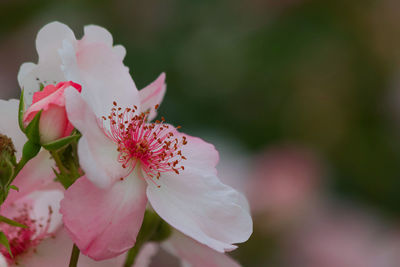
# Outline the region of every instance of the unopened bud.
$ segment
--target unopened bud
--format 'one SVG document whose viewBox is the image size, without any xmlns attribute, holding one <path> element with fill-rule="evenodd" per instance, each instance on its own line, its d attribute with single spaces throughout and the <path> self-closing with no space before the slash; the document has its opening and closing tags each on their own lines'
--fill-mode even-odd
<svg viewBox="0 0 400 267">
<path fill-rule="evenodd" d="M 1 134 L 0 135 L 0 187 L 2 188 L 13 178 L 14 170 L 16 163 L 15 152 L 16 152 L 15 148 L 11 139 L 5 135 Z"/>
</svg>

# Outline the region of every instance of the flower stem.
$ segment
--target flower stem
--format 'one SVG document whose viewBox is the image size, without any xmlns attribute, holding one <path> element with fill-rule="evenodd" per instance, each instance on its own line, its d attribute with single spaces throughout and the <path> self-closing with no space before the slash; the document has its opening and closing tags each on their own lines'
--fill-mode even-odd
<svg viewBox="0 0 400 267">
<path fill-rule="evenodd" d="M 57 152 L 52 151 L 50 152 L 53 158 L 56 163 L 56 164 L 59 169 L 59 170 L 62 174 L 66 174 L 67 172 Z"/>
<path fill-rule="evenodd" d="M 72 250 L 70 260 L 69 267 L 76 267 L 77 265 L 80 253 L 80 251 L 78 247 L 74 244 Z"/>
<path fill-rule="evenodd" d="M 133 266 L 135 260 L 140 250 L 141 246 L 137 246 L 139 245 L 137 243 L 135 246 L 128 251 L 126 259 L 124 265 L 124 267 L 129 267 Z"/>
<path fill-rule="evenodd" d="M 124 267 L 129 267 L 133 266 L 134 263 L 137 256 L 140 251 L 140 250 L 145 243 L 152 239 L 152 238 L 155 234 L 161 222 L 161 220 L 158 216 L 158 215 L 152 212 L 148 211 L 146 211 L 144 216 L 143 221 L 141 228 L 137 237 L 135 246 L 131 248 L 128 252 L 124 265 Z"/>
</svg>

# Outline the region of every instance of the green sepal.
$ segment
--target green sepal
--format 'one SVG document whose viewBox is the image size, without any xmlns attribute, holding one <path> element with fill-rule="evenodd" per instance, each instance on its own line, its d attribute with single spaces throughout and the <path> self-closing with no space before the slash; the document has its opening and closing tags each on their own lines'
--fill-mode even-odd
<svg viewBox="0 0 400 267">
<path fill-rule="evenodd" d="M 61 183 L 64 187 L 65 188 L 69 188 L 73 183 L 69 177 L 63 174 L 57 172 L 56 169 L 53 168 L 53 171 L 56 176 L 55 181 L 57 181 Z"/>
<path fill-rule="evenodd" d="M 0 215 L 0 222 L 4 222 L 5 223 L 16 227 L 27 228 L 27 226 L 23 224 L 17 222 L 13 220 L 6 217 Z"/>
<path fill-rule="evenodd" d="M 5 248 L 6 246 L 6 248 L 8 252 L 11 256 L 12 257 L 13 257 L 10 247 L 9 242 L 6 235 L 5 235 L 3 231 L 2 233 L 0 230 L 0 244 L 2 244 Z"/>
<path fill-rule="evenodd" d="M 70 136 L 69 136 L 55 140 L 55 141 L 44 144 L 41 145 L 47 150 L 52 151 L 53 151 L 57 150 L 77 140 L 82 136 L 80 135 L 72 135 Z"/>
<path fill-rule="evenodd" d="M 18 187 L 14 185 L 10 185 L 9 188 L 14 190 L 18 192 L 19 192 L 19 188 Z"/>
<path fill-rule="evenodd" d="M 31 140 L 28 140 L 25 144 L 23 148 L 23 153 L 21 161 L 22 161 L 25 163 L 27 162 L 38 154 L 41 148 L 40 144 L 39 143 L 35 143 Z"/>
<path fill-rule="evenodd" d="M 25 132 L 25 128 L 23 122 L 23 118 L 25 111 L 24 91 L 23 89 L 22 89 L 19 103 L 18 118 L 19 126 L 22 131 Z"/>
<path fill-rule="evenodd" d="M 40 140 L 39 123 L 42 110 L 40 110 L 26 128 L 25 131 L 25 133 L 29 140 L 37 144 L 40 144 Z"/>
</svg>

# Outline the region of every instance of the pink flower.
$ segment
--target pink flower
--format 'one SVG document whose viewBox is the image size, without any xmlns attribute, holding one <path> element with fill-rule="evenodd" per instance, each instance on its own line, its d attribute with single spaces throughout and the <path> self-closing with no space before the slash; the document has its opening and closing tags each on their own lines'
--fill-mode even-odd
<svg viewBox="0 0 400 267">
<path fill-rule="evenodd" d="M 61 225 L 61 216 L 58 212 L 59 207 L 59 203 L 63 196 L 62 189 L 59 188 L 59 184 L 53 182 L 54 174 L 52 169 L 53 165 L 49 155 L 47 151 L 41 151 L 37 156 L 26 164 L 14 180 L 13 184 L 19 188 L 19 192 L 11 190 L 6 200 L 1 207 L 1 214 L 5 216 L 28 226 L 27 228 L 14 227 L 4 223 L 0 223 L 0 230 L 4 232 L 10 241 L 10 245 L 14 258 L 11 258 L 6 249 L 1 247 L 0 252 L 6 258 L 9 263 L 15 263 L 21 261 L 23 257 L 32 253 L 37 246 L 45 239 L 50 237 L 53 232 Z M 8 136 L 12 139 L 17 151 L 17 158 L 21 157 L 22 146 L 26 141 L 26 137 L 21 133 L 16 119 L 11 120 L 9 114 L 17 114 L 18 108 L 18 101 L 14 100 L 6 101 L 0 99 L 0 132 Z"/>
<path fill-rule="evenodd" d="M 259 226 L 265 229 L 282 226 L 295 223 L 306 211 L 314 206 L 319 195 L 318 187 L 323 177 L 323 169 L 319 160 L 311 151 L 297 146 L 287 146 L 278 146 L 268 149 L 254 160 L 255 164 L 247 184 L 247 192 L 252 210 L 263 222 Z"/>
<path fill-rule="evenodd" d="M 65 108 L 64 90 L 69 87 L 72 87 L 81 92 L 81 86 L 73 82 L 59 82 L 56 86 L 51 84 L 44 87 L 42 91 L 34 92 L 32 105 L 29 107 L 24 116 L 24 123 L 27 125 L 35 116 L 42 109 L 41 119 L 40 117 L 39 126 L 40 138 L 42 143 L 47 143 L 63 137 L 69 136 L 74 128 L 68 120 Z"/>
<path fill-rule="evenodd" d="M 79 142 L 78 151 L 81 166 L 86 175 L 75 182 L 67 191 L 61 205 L 64 223 L 72 239 L 76 243 L 83 253 L 97 260 L 107 259 L 123 253 L 133 246 L 141 225 L 148 200 L 153 208 L 164 220 L 183 233 L 200 242 L 220 252 L 232 250 L 237 247 L 232 244 L 247 241 L 252 231 L 252 221 L 249 213 L 247 200 L 239 193 L 219 180 L 215 168 L 218 161 L 218 153 L 213 146 L 198 138 L 179 133 L 176 128 L 162 122 L 148 123 L 154 116 L 165 91 L 164 74 L 146 88 L 138 92 L 125 67 L 111 58 L 114 56 L 100 47 L 85 52 L 85 56 L 68 66 L 70 73 L 80 73 L 79 79 L 90 80 L 92 84 L 84 84 L 82 94 L 70 89 L 65 90 L 67 113 L 71 122 L 83 135 Z M 72 62 L 66 53 L 63 62 Z M 116 62 L 111 66 L 100 62 Z M 70 55 L 75 54 L 71 46 Z"/>
<path fill-rule="evenodd" d="M 11 258 L 6 249 L 0 245 L 0 267 L 13 266 L 26 267 L 63 266 L 68 263 L 73 243 L 62 228 L 62 222 L 59 210 L 60 201 L 63 197 L 64 190 L 59 183 L 53 182 L 54 173 L 51 169 L 55 167 L 47 151 L 43 150 L 23 168 L 12 184 L 18 186 L 19 192 L 11 190 L 6 201 L 2 204 L 0 214 L 24 224 L 29 227 L 24 229 L 0 223 L 0 230 L 6 234 L 9 240 L 14 258 Z M 20 130 L 16 119 L 8 114 L 17 114 L 18 108 L 18 100 L 5 101 L 0 99 L 0 133 L 11 137 L 17 151 L 17 158 L 20 158 L 23 145 L 27 141 L 25 136 Z M 78 266 L 85 267 L 95 267 L 121 266 L 125 259 L 125 255 L 99 263 L 81 254 Z M 141 267 L 147 265 L 135 265 L 135 267 Z"/>
<path fill-rule="evenodd" d="M 103 52 L 112 54 L 112 62 L 101 62 L 102 65 L 106 65 L 112 68 L 113 64 L 117 63 L 122 65 L 122 61 L 125 55 L 125 49 L 121 46 L 113 46 L 113 42 L 111 34 L 103 28 L 92 25 L 84 27 L 84 37 L 80 40 L 76 40 L 73 31 L 67 26 L 58 22 L 53 22 L 44 26 L 39 32 L 36 39 L 36 47 L 39 57 L 38 64 L 30 63 L 25 63 L 21 65 L 18 75 L 18 81 L 25 94 L 25 101 L 28 107 L 24 120 L 26 124 L 31 121 L 39 110 L 43 110 L 40 125 L 41 142 L 44 143 L 69 135 L 73 128 L 67 118 L 64 107 L 64 97 L 63 93 L 66 88 L 70 86 L 81 92 L 81 85 L 84 87 L 88 86 L 92 88 L 97 84 L 88 77 L 82 80 L 79 72 L 72 73 L 67 65 L 80 61 L 85 57 L 85 52 L 94 49 L 102 49 Z M 67 58 L 68 62 L 63 62 L 63 58 Z M 128 72 L 128 68 L 124 67 L 125 72 Z M 43 91 L 40 91 L 40 87 L 44 87 Z M 72 49 L 74 54 L 70 53 Z"/>
<path fill-rule="evenodd" d="M 399 258 L 397 257 L 399 250 L 399 241 L 392 243 L 397 238 L 387 225 L 371 214 L 366 213 L 358 207 L 349 207 L 348 202 L 346 206 L 341 206 L 323 205 L 312 213 L 308 215 L 302 223 L 298 224 L 294 232 L 289 234 L 284 242 L 283 258 L 285 266 L 293 266 L 318 267 L 322 266 L 327 267 L 392 267 L 399 266 Z"/>
</svg>

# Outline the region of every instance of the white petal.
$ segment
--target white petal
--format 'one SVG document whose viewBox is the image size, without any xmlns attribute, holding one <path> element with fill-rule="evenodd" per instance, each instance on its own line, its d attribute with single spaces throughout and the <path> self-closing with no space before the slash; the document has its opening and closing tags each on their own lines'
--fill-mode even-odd
<svg viewBox="0 0 400 267">
<path fill-rule="evenodd" d="M 36 47 L 39 57 L 39 64 L 46 61 L 52 61 L 56 58 L 59 58 L 58 51 L 62 46 L 62 41 L 67 40 L 73 42 L 76 40 L 73 31 L 66 25 L 59 22 L 53 22 L 44 26 L 38 33 L 36 40 Z"/>
<path fill-rule="evenodd" d="M 23 65 L 31 63 L 24 63 L 21 67 L 18 75 L 18 79 L 20 86 L 24 91 L 25 104 L 28 106 L 32 103 L 33 94 L 39 90 L 42 83 L 45 86 L 49 84 L 55 84 L 62 81 L 65 81 L 65 78 L 60 66 L 61 66 L 61 61 L 59 57 L 49 60 L 45 61 L 37 65 L 33 65 L 26 67 Z M 33 67 L 30 69 L 28 68 Z M 26 71 L 31 70 L 28 72 Z"/>
<path fill-rule="evenodd" d="M 84 36 L 82 40 L 83 41 L 87 43 L 103 43 L 111 47 L 113 44 L 113 40 L 112 36 L 109 31 L 102 27 L 95 25 L 88 25 L 84 27 Z"/>
<path fill-rule="evenodd" d="M 116 179 L 118 179 L 126 173 L 117 159 L 118 153 L 116 144 L 105 135 L 103 131 L 99 126 L 96 116 L 88 105 L 77 91 L 71 88 L 67 88 L 65 92 L 67 114 L 70 121 L 83 135 L 78 144 L 78 153 L 81 166 L 88 178 L 90 180 L 98 186 L 105 187 L 111 184 Z"/>
<path fill-rule="evenodd" d="M 18 123 L 18 111 L 19 101 L 14 99 L 8 100 L 8 101 L 0 99 L 0 133 L 5 135 L 11 138 L 17 151 L 17 160 L 22 156 L 22 150 L 23 146 L 27 140 L 26 136 L 23 133 L 20 129 Z"/>
<path fill-rule="evenodd" d="M 173 231 L 172 235 L 164 242 L 161 245 L 163 249 L 164 249 L 181 260 L 184 266 L 197 267 L 209 266 L 210 267 L 236 267 L 241 266 L 227 255 L 223 253 L 220 253 L 202 244 L 201 244 L 177 231 Z"/>
<path fill-rule="evenodd" d="M 243 206 L 246 202 L 243 195 L 226 185 L 222 184 L 218 178 L 214 174 L 187 167 L 180 175 L 173 173 L 163 173 L 157 182 L 160 186 L 160 188 L 149 183 L 147 190 L 147 195 L 150 202 L 155 211 L 166 221 L 181 232 L 210 247 L 220 252 L 229 251 L 237 247 L 231 244 L 247 241 L 252 232 L 252 220 L 246 206 Z"/>
<path fill-rule="evenodd" d="M 79 71 L 76 54 L 76 48 L 72 43 L 67 40 L 64 40 L 62 47 L 58 51 L 62 62 L 61 69 L 67 81 L 73 81 L 79 84 L 82 84 L 81 77 Z"/>
<path fill-rule="evenodd" d="M 126 50 L 124 46 L 120 45 L 117 45 L 113 47 L 113 51 L 115 55 L 117 55 L 120 60 L 123 61 L 124 57 L 125 59 L 126 54 Z"/>
<path fill-rule="evenodd" d="M 53 22 L 44 26 L 38 33 L 36 40 L 36 47 L 39 57 L 39 61 L 37 65 L 30 63 L 24 63 L 20 68 L 18 75 L 18 81 L 20 86 L 25 92 L 25 100 L 27 105 L 31 105 L 33 93 L 39 90 L 41 83 L 45 85 L 53 83 L 57 83 L 65 80 L 64 75 L 60 68 L 61 64 L 61 60 L 58 51 L 62 46 L 63 40 L 68 40 L 73 43 L 76 42 L 75 37 L 71 29 L 70 29 L 64 24 L 57 22 Z"/>
<path fill-rule="evenodd" d="M 111 112 L 113 105 L 113 101 L 117 101 L 118 107 L 125 108 L 132 108 L 134 105 L 139 106 L 139 99 L 138 92 L 128 70 L 117 55 L 113 53 L 113 49 L 103 44 L 96 43 L 88 45 L 80 46 L 77 52 L 77 67 L 80 74 L 83 89 L 81 94 L 92 108 L 97 117 L 108 116 Z"/>
<path fill-rule="evenodd" d="M 179 134 L 183 137 L 184 135 L 187 139 L 187 144 L 181 147 L 182 153 L 187 159 L 181 163 L 185 166 L 205 172 L 209 172 L 215 174 L 217 174 L 216 166 L 219 161 L 219 154 L 214 145 L 206 142 L 200 138 L 191 136 L 184 134 Z"/>
<path fill-rule="evenodd" d="M 51 209 L 51 218 L 48 233 L 51 233 L 57 230 L 62 224 L 62 219 L 61 215 L 59 211 L 60 207 L 60 202 L 63 198 L 64 195 L 62 191 L 58 190 L 47 190 L 45 191 L 37 191 L 32 193 L 28 197 L 33 200 L 33 208 L 31 218 L 35 220 L 39 223 L 43 223 L 43 220 L 47 219 L 49 215 L 49 209 Z"/>
<path fill-rule="evenodd" d="M 38 81 L 35 79 L 31 80 L 33 79 L 28 78 L 28 75 L 32 72 L 33 72 L 37 65 L 31 62 L 26 62 L 21 65 L 18 73 L 17 78 L 21 90 L 24 89 L 24 91 L 25 101 L 29 102 L 30 105 L 31 101 L 33 94 L 38 88 Z"/>
<path fill-rule="evenodd" d="M 6 261 L 5 257 L 1 254 L 0 255 L 0 267 L 8 267 L 7 261 Z"/>
<path fill-rule="evenodd" d="M 104 188 L 110 185 L 114 181 L 124 177 L 126 172 L 117 160 L 118 153 L 115 144 L 103 137 L 102 140 L 94 140 L 90 137 L 83 136 L 78 143 L 78 153 L 82 169 L 84 170 L 88 179 L 98 186 Z"/>
</svg>

